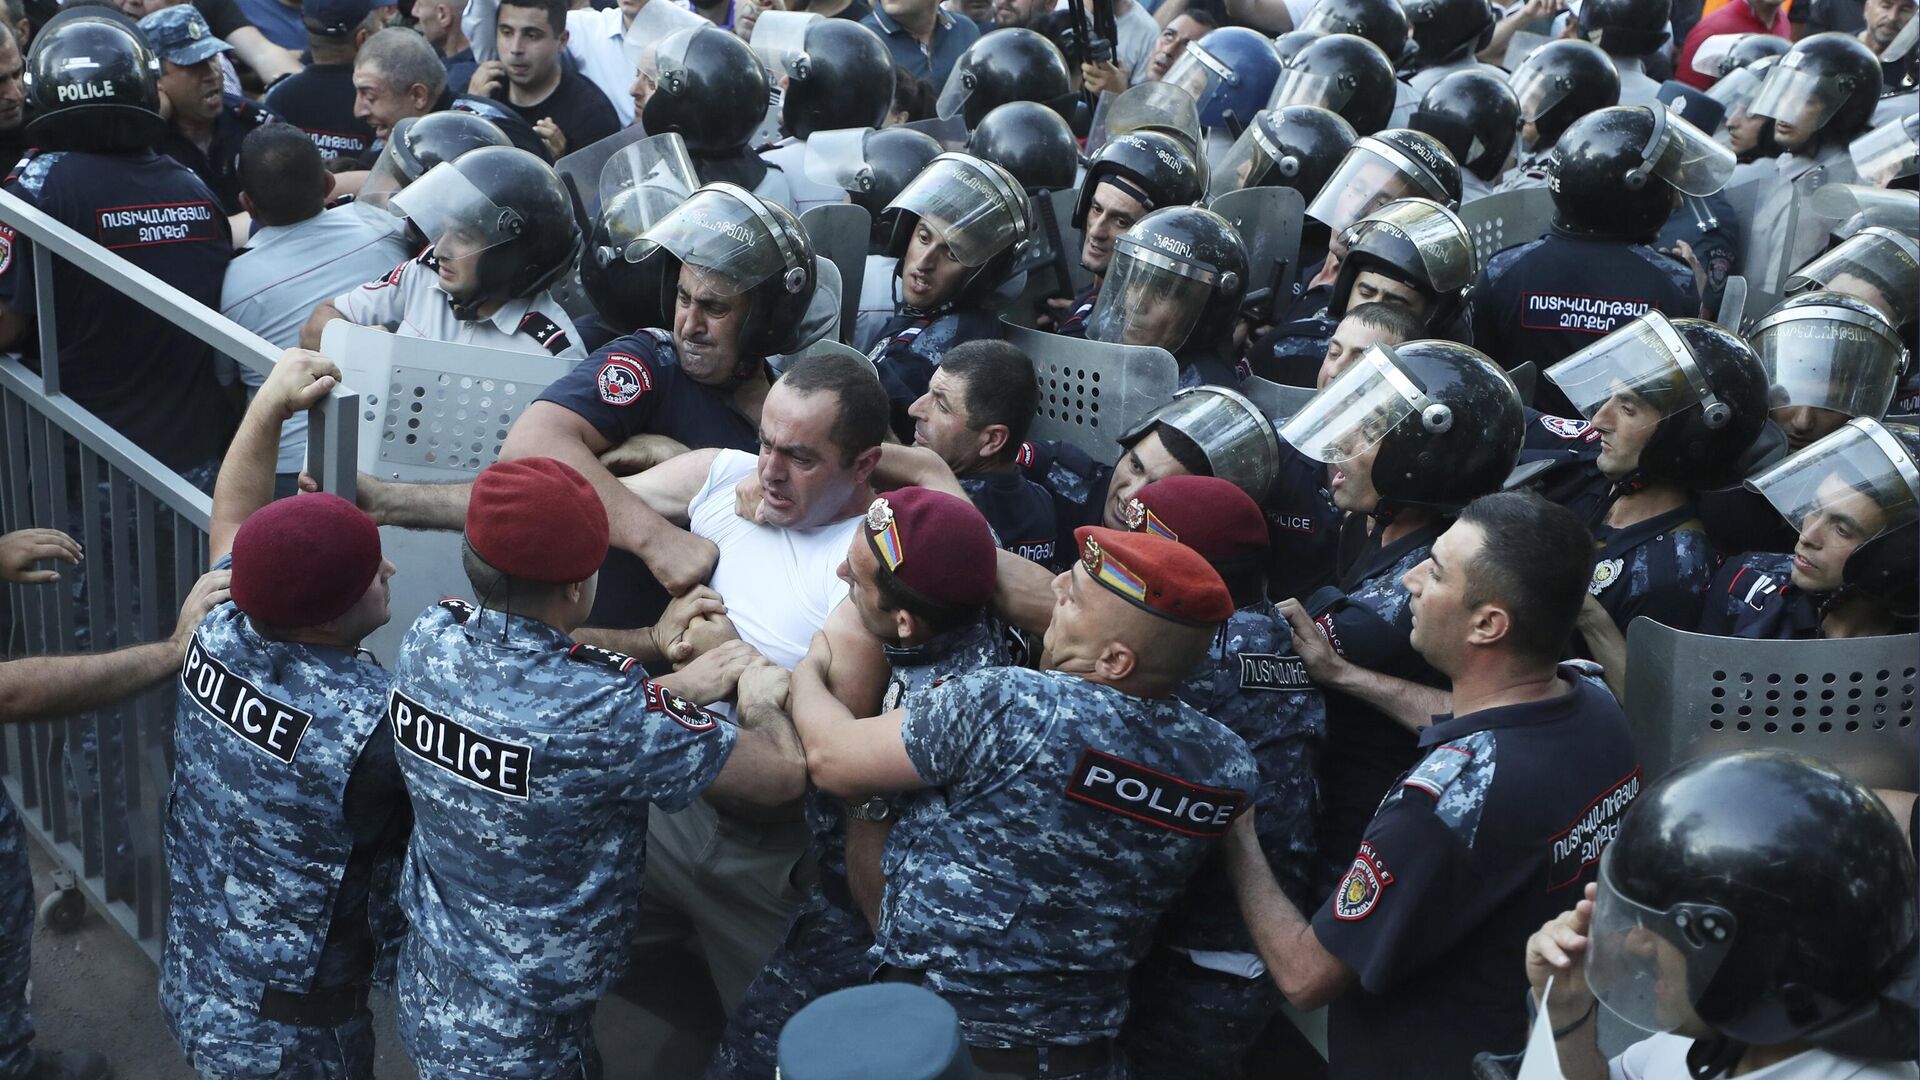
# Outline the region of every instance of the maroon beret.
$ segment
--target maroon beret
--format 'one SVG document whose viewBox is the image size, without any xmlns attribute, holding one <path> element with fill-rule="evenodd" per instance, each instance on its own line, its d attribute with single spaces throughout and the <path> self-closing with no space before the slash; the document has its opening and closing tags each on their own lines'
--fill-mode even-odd
<svg viewBox="0 0 1920 1080">
<path fill-rule="evenodd" d="M 260 623 L 280 627 L 310 627 L 326 623 L 347 612 L 362 597 L 382 565 L 379 530 L 366 514 L 336 494 L 314 493 L 282 499 L 257 510 L 244 521 L 233 538 L 230 596 L 241 611 Z"/>
<path fill-rule="evenodd" d="M 496 463 L 484 470 L 474 482 L 466 517 L 466 540 L 478 556 L 500 572 L 516 578 L 552 584 L 573 584 L 590 578 L 604 562 L 609 542 L 609 522 L 600 497 L 584 476 L 570 466 L 552 458 L 534 457 Z"/>
<path fill-rule="evenodd" d="M 1101 527 L 1084 526 L 1075 530 L 1083 570 L 1096 582 L 1141 609 L 1176 622 L 1194 626 L 1205 626 L 1226 620 L 1235 611 L 1231 596 L 1221 577 L 1204 558 L 1186 545 L 1149 533 L 1122 532 Z"/>
<path fill-rule="evenodd" d="M 956 608 L 980 607 L 991 601 L 995 587 L 997 547 L 989 524 L 970 501 L 930 489 L 911 487 L 894 490 L 870 504 L 861 530 L 882 566 L 913 593 L 937 605 Z"/>
<path fill-rule="evenodd" d="M 1259 505 L 1237 485 L 1218 477 L 1183 475 L 1166 478 L 1144 485 L 1123 509 L 1123 518 L 1130 531 L 1153 533 L 1189 546 L 1217 568 L 1267 556 L 1270 535 Z"/>
</svg>

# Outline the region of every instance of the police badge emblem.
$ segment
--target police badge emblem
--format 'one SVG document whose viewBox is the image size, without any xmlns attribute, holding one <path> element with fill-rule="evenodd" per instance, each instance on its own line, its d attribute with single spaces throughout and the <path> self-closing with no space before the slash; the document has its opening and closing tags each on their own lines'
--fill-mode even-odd
<svg viewBox="0 0 1920 1080">
<path fill-rule="evenodd" d="M 888 501 L 884 497 L 875 499 L 868 509 L 864 521 L 867 532 L 876 553 L 890 571 L 898 570 L 904 559 L 904 550 L 895 520 L 894 514 Z"/>
<path fill-rule="evenodd" d="M 1358 921 L 1373 911 L 1385 887 L 1395 881 L 1384 862 L 1369 843 L 1363 841 L 1349 870 L 1342 880 L 1334 896 L 1334 913 L 1337 919 L 1345 921 Z"/>
<path fill-rule="evenodd" d="M 1178 542 L 1179 536 L 1172 530 L 1136 497 L 1128 500 L 1122 512 L 1124 522 L 1130 531 L 1151 533 Z"/>
<path fill-rule="evenodd" d="M 1588 593 L 1597 597 L 1620 577 L 1624 564 L 1624 559 L 1617 558 L 1608 560 L 1601 560 L 1595 565 Z"/>
</svg>

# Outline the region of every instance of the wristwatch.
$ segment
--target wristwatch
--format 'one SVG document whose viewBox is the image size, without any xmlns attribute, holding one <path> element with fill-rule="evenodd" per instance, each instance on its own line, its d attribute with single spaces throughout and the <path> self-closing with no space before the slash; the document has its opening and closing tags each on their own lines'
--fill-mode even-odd
<svg viewBox="0 0 1920 1080">
<path fill-rule="evenodd" d="M 896 809 L 886 797 L 876 795 L 858 803 L 851 803 L 848 807 L 849 814 L 856 819 L 869 822 L 884 822 L 892 819 Z"/>
</svg>

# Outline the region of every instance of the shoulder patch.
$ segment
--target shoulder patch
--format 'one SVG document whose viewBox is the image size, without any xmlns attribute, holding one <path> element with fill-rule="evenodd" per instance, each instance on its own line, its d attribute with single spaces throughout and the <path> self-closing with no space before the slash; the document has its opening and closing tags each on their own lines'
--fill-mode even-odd
<svg viewBox="0 0 1920 1080">
<path fill-rule="evenodd" d="M 1598 438 L 1598 432 L 1592 430 L 1590 422 L 1583 420 L 1554 416 L 1542 413 L 1539 418 L 1541 426 L 1561 439 L 1591 441 Z"/>
<path fill-rule="evenodd" d="M 1473 845 L 1495 769 L 1496 738 L 1491 731 L 1479 731 L 1433 748 L 1401 782 L 1401 791 L 1410 788 L 1434 798 L 1434 814 L 1469 847 Z"/>
<path fill-rule="evenodd" d="M 1335 918 L 1344 921 L 1358 921 L 1373 913 L 1386 887 L 1394 882 L 1394 878 L 1383 859 L 1370 843 L 1363 841 L 1349 869 L 1336 890 L 1333 898 Z"/>
<path fill-rule="evenodd" d="M 567 655 L 569 659 L 623 673 L 629 671 L 638 663 L 637 659 L 629 655 L 583 643 L 576 643 L 568 649 Z"/>
<path fill-rule="evenodd" d="M 1597 862 L 1606 847 L 1617 834 L 1621 817 L 1640 791 L 1642 778 L 1637 767 L 1629 776 L 1610 787 L 1584 809 L 1576 820 L 1551 840 L 1548 889 L 1551 891 L 1577 882 L 1587 867 Z"/>
<path fill-rule="evenodd" d="M 4 273 L 12 264 L 16 236 L 15 231 L 10 225 L 0 224 L 0 273 Z"/>
<path fill-rule="evenodd" d="M 572 344 L 565 330 L 555 320 L 543 313 L 536 310 L 527 312 L 518 325 L 517 331 L 529 335 L 551 355 L 560 356 Z"/>
<path fill-rule="evenodd" d="M 476 609 L 473 605 L 461 599 L 452 597 L 447 597 L 438 601 L 438 606 L 450 612 L 458 622 L 465 623 L 472 615 Z"/>
<path fill-rule="evenodd" d="M 1624 566 L 1624 558 L 1599 560 L 1595 564 L 1588 590 L 1590 594 L 1596 597 L 1621 577 Z"/>
<path fill-rule="evenodd" d="M 1034 444 L 1030 439 L 1021 444 L 1016 454 L 1015 462 L 1018 467 L 1025 468 L 1030 467 L 1036 459 L 1036 449 Z"/>
<path fill-rule="evenodd" d="M 1088 747 L 1076 767 L 1065 791 L 1068 797 L 1101 810 L 1122 815 L 1168 831 L 1208 838 L 1223 836 L 1248 800 L 1242 792 L 1198 785 Z"/>
<path fill-rule="evenodd" d="M 1237 657 L 1240 669 L 1240 688 L 1244 690 L 1293 691 L 1313 689 L 1314 685 L 1307 675 L 1303 662 L 1297 655 L 1285 654 L 1238 653 Z"/>
<path fill-rule="evenodd" d="M 486 736 L 447 716 L 434 712 L 396 688 L 390 690 L 386 717 L 397 745 L 419 760 L 480 789 L 515 799 L 529 798 L 533 747 Z"/>
<path fill-rule="evenodd" d="M 1728 593 L 1754 611 L 1763 611 L 1768 601 L 1782 590 L 1781 584 L 1771 575 L 1743 566 L 1736 572 L 1729 585 Z"/>
<path fill-rule="evenodd" d="M 653 375 L 647 363 L 637 356 L 627 353 L 612 353 L 607 356 L 596 377 L 596 387 L 602 401 L 613 406 L 627 406 L 653 389 Z"/>
<path fill-rule="evenodd" d="M 386 275 L 362 285 L 362 289 L 375 290 L 400 284 L 407 266 L 418 260 L 411 259 L 397 265 Z"/>
<path fill-rule="evenodd" d="M 647 686 L 648 711 L 662 713 L 689 730 L 700 734 L 714 729 L 719 721 L 718 715 L 692 703 L 662 687 L 658 683 L 650 681 Z"/>
</svg>

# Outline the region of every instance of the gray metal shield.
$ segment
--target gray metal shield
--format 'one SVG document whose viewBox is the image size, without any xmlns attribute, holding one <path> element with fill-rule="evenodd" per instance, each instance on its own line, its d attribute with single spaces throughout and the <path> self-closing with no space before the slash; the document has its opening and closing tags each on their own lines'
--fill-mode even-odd
<svg viewBox="0 0 1920 1080">
<path fill-rule="evenodd" d="M 1256 305 L 1287 289 L 1286 283 L 1297 272 L 1304 205 L 1301 195 L 1289 187 L 1252 187 L 1227 193 L 1212 201 L 1209 208 L 1227 220 L 1241 236 L 1249 257 L 1248 307 Z"/>
<path fill-rule="evenodd" d="M 1083 231 L 1072 226 L 1072 217 L 1078 197 L 1078 190 L 1050 192 L 1044 208 L 1039 200 L 1034 200 L 1035 235 L 1027 254 L 1016 268 L 1026 273 L 1025 285 L 1017 299 L 1005 309 L 1006 315 L 1024 325 L 1030 325 L 1047 297 L 1064 295 L 1070 297 L 1092 284 L 1093 275 L 1080 264 Z M 1061 289 L 1061 272 L 1066 274 L 1066 289 Z"/>
<path fill-rule="evenodd" d="M 1458 212 L 1472 236 L 1477 262 L 1482 268 L 1498 252 L 1539 239 L 1551 228 L 1554 211 L 1550 190 L 1543 186 L 1498 193 L 1465 203 Z"/>
<path fill-rule="evenodd" d="M 1913 791 L 1920 782 L 1920 725 L 1916 725 L 1916 682 L 1920 675 L 1920 634 L 1834 640 L 1758 640 L 1714 637 L 1678 631 L 1642 617 L 1628 626 L 1628 666 L 1625 706 L 1646 779 L 1651 782 L 1685 762 L 1729 750 L 1761 747 L 1788 750 L 1826 761 L 1868 786 Z"/>
<path fill-rule="evenodd" d="M 1237 387 L 1240 393 L 1253 402 L 1277 425 L 1294 415 L 1314 396 L 1315 391 L 1309 388 L 1299 387 L 1278 383 L 1256 376 L 1250 376 Z"/>
<path fill-rule="evenodd" d="M 1178 365 L 1169 351 L 1153 347 L 1120 345 L 1058 335 L 1015 324 L 1003 316 L 1001 337 L 1018 347 L 1032 360 L 1041 398 L 1030 436 L 1072 443 L 1100 462 L 1113 462 L 1119 454 L 1119 439 L 1145 416 L 1171 399 L 1179 383 Z"/>
<path fill-rule="evenodd" d="M 1748 288 L 1746 279 L 1740 275 L 1730 275 L 1727 280 L 1724 288 L 1721 305 L 1715 320 L 1719 325 L 1738 334 L 1741 330 L 1745 315 L 1748 298 Z"/>
<path fill-rule="evenodd" d="M 842 340 L 849 338 L 853 331 L 859 298 L 858 284 L 864 279 L 871 225 L 869 215 L 865 208 L 848 203 L 814 206 L 799 217 L 814 248 L 816 259 L 831 261 L 839 271 L 842 285 L 840 327 Z M 855 283 L 855 287 L 847 287 L 845 283 Z"/>
</svg>

